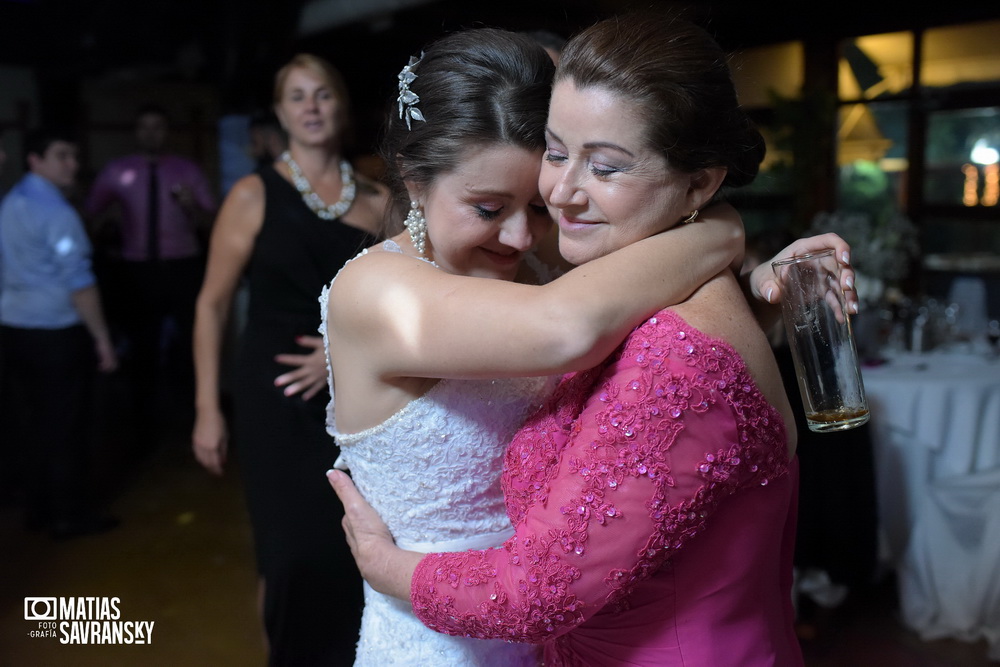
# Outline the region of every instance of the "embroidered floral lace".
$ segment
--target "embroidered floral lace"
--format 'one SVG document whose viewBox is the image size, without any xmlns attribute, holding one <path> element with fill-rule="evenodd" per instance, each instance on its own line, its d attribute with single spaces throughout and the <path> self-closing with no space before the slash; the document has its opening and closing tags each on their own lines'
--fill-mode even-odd
<svg viewBox="0 0 1000 667">
<path fill-rule="evenodd" d="M 704 530 L 712 530 L 713 514 L 724 504 L 730 507 L 751 490 L 763 487 L 788 474 L 785 428 L 779 413 L 763 398 L 739 356 L 728 344 L 700 333 L 669 311 L 662 311 L 635 330 L 616 355 L 596 369 L 566 376 L 545 408 L 527 421 L 506 454 L 503 484 L 507 508 L 516 532 L 500 549 L 427 555 L 413 576 L 411 599 L 416 615 L 430 628 L 450 634 L 540 643 L 574 629 L 603 608 L 616 613 L 629 607 L 631 593 Z M 558 651 L 546 654 L 548 664 L 561 664 Z M 779 503 L 784 513 L 790 493 L 783 493 Z"/>
</svg>

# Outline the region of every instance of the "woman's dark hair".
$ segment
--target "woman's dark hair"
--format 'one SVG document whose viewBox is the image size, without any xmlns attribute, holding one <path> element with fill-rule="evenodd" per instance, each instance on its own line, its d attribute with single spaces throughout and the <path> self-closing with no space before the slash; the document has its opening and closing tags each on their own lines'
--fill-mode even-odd
<svg viewBox="0 0 1000 667">
<path fill-rule="evenodd" d="M 482 28 L 453 33 L 430 45 L 412 71 L 417 76 L 408 87 L 420 100 L 414 104 L 425 120 L 411 120 L 410 127 L 399 117 L 398 104 L 393 96 L 380 152 L 387 166 L 386 179 L 393 193 L 393 221 L 401 220 L 409 201 L 403 178 L 426 188 L 439 176 L 453 170 L 469 148 L 476 145 L 507 144 L 535 151 L 544 147 L 544 136 L 554 65 L 544 50 L 528 36 L 496 29 Z"/>
<path fill-rule="evenodd" d="M 701 28 L 681 18 L 655 14 L 631 14 L 602 21 L 573 37 L 562 53 L 555 81 L 570 80 L 578 87 L 601 87 L 632 101 L 646 124 L 650 144 L 665 155 L 671 167 L 688 173 L 710 167 L 724 167 L 728 169 L 723 186 L 736 187 L 748 184 L 756 175 L 765 153 L 764 140 L 739 104 L 725 54 L 711 36 Z"/>
</svg>

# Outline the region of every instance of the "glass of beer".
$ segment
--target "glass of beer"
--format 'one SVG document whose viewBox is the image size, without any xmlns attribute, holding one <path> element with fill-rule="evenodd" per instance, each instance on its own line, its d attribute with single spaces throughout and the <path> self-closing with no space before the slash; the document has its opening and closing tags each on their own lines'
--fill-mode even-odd
<svg viewBox="0 0 1000 667">
<path fill-rule="evenodd" d="M 844 294 L 840 284 L 840 267 L 832 249 L 771 263 L 783 293 L 782 310 L 786 333 L 795 366 L 801 396 L 809 429 L 818 432 L 829 432 L 857 427 L 869 421 L 869 412 L 862 380 L 859 361 Z"/>
</svg>

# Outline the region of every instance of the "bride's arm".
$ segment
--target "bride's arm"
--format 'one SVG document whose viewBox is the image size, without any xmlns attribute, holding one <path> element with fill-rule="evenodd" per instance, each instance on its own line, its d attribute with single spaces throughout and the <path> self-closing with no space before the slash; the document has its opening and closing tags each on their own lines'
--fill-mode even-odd
<svg viewBox="0 0 1000 667">
<path fill-rule="evenodd" d="M 502 377 L 552 374 L 592 367 L 608 356 L 633 327 L 661 308 L 683 301 L 702 283 L 732 263 L 743 251 L 743 229 L 738 215 L 732 208 L 719 210 L 715 220 L 679 227 L 633 244 L 574 269 L 545 286 L 534 286 L 490 279 L 455 276 L 401 254 L 373 252 L 346 265 L 330 291 L 329 332 L 341 349 L 349 349 L 378 364 L 377 374 L 383 377 L 438 377 L 457 378 Z"/>
</svg>

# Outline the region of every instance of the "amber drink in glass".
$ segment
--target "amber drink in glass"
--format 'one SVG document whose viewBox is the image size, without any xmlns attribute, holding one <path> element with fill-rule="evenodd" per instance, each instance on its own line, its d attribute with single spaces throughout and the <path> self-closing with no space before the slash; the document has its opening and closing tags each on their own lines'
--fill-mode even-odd
<svg viewBox="0 0 1000 667">
<path fill-rule="evenodd" d="M 870 419 L 861 375 L 859 361 L 844 294 L 840 286 L 840 267 L 832 250 L 795 257 L 771 263 L 782 289 L 782 313 L 809 429 L 818 432 L 838 431 L 860 426 Z"/>
</svg>

